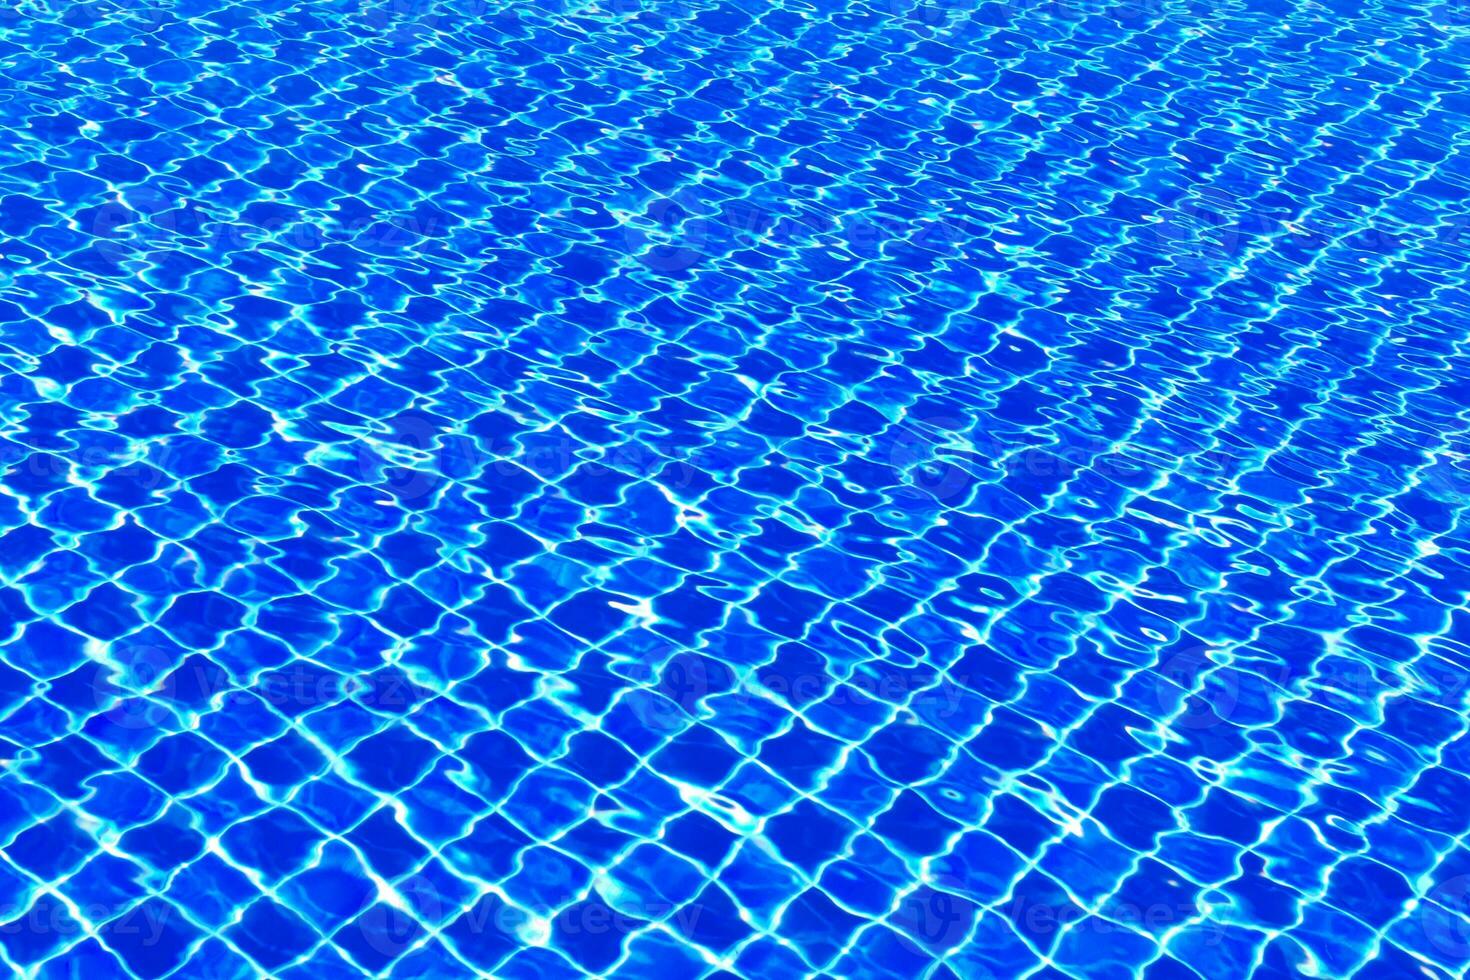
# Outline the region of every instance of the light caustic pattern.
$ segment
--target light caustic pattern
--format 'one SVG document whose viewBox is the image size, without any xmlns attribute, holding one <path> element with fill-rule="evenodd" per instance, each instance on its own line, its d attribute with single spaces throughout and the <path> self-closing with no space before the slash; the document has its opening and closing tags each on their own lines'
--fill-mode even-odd
<svg viewBox="0 0 1470 980">
<path fill-rule="evenodd" d="M 478 2 L 283 0 L 26 0 L 0 18 L 0 405 L 0 961 L 19 977 L 900 977 L 1452 977 L 1470 966 L 1468 502 L 1469 16 L 1461 3 L 1012 0 Z"/>
</svg>

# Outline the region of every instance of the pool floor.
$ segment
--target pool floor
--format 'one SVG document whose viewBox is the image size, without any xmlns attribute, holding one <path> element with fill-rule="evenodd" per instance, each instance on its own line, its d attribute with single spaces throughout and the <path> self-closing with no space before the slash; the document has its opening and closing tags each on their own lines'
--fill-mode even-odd
<svg viewBox="0 0 1470 980">
<path fill-rule="evenodd" d="M 26 978 L 639 978 L 925 980 L 1292 977 L 1451 978 L 1470 970 L 1470 271 L 1470 7 L 1413 0 L 774 0 L 251 0 L 25 0 L 0 12 L 0 970 Z"/>
</svg>

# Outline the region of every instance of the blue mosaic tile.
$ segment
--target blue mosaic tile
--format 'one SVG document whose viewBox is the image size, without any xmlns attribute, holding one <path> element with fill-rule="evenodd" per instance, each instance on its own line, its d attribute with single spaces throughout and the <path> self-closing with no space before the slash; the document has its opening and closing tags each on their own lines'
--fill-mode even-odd
<svg viewBox="0 0 1470 980">
<path fill-rule="evenodd" d="M 390 977 L 993 978 L 1458 977 L 1470 970 L 1470 522 L 1470 14 L 1440 0 L 810 0 L 255 0 L 26 0 L 0 17 L 0 938 L 0 964 L 17 978 Z"/>
</svg>

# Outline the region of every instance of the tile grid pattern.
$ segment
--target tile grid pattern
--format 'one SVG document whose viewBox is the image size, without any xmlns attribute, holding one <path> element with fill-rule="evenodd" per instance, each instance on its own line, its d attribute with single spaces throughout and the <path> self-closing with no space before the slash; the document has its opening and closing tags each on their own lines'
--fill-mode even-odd
<svg viewBox="0 0 1470 980">
<path fill-rule="evenodd" d="M 1464 785 L 1463 472 L 1464 416 L 1445 380 L 1464 377 L 1464 219 L 1445 198 L 1463 187 L 1463 41 L 1430 9 L 1378 4 L 1324 33 L 1308 9 L 1238 5 L 1219 33 L 1185 4 L 1118 22 L 988 4 L 888 31 L 895 10 L 854 5 L 813 16 L 702 5 L 622 24 L 481 10 L 494 29 L 440 32 L 458 12 L 400 5 L 374 21 L 392 55 L 371 65 L 320 5 L 162 11 L 139 46 L 115 22 L 73 34 L 56 74 L 104 85 L 100 44 L 175 87 L 179 63 L 156 57 L 200 30 L 294 37 L 263 78 L 260 51 L 155 103 L 141 119 L 105 123 L 73 160 L 54 120 L 34 128 L 64 153 L 9 185 L 5 396 L 23 418 L 6 430 L 7 744 L 3 867 L 24 911 L 0 939 L 9 966 L 63 976 L 78 963 L 136 975 L 603 974 L 730 970 L 750 976 L 1231 975 L 1315 957 L 1333 973 L 1464 968 L 1454 889 L 1465 829 L 1446 805 Z M 1312 138 L 1237 152 L 1141 119 L 1234 118 L 1330 57 L 1354 60 L 1359 103 L 1325 101 L 1325 76 L 1268 127 Z M 273 113 L 218 108 L 267 80 L 309 138 L 243 125 Z M 227 228 L 279 229 L 256 239 L 189 224 L 209 209 L 161 210 L 179 191 L 243 205 Z M 353 243 L 300 242 L 299 215 L 333 204 Z M 74 86 L 11 57 L 5 74 L 45 101 Z M 1273 176 L 1225 206 L 1211 189 L 1259 178 L 1262 167 L 1291 178 L 1291 213 Z M 143 204 L 169 240 L 115 240 Z M 321 132 L 324 80 L 342 94 L 340 140 Z M 41 23 L 7 27 L 7 42 L 39 50 Z M 1417 227 L 1377 253 L 1385 218 Z M 183 158 L 168 129 L 207 136 Z M 68 216 L 53 207 L 88 194 L 97 206 Z M 786 112 L 742 127 L 756 105 Z"/>
</svg>

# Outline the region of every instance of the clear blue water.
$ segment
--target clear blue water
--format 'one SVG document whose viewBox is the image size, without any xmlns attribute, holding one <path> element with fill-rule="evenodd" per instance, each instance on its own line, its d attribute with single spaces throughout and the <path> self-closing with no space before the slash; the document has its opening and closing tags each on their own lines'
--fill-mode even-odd
<svg viewBox="0 0 1470 980">
<path fill-rule="evenodd" d="M 539 3 L 296 0 L 28 0 L 0 13 L 0 961 L 22 977 L 419 977 L 1002 978 L 1455 977 L 1470 965 L 1470 613 L 1470 274 L 1470 10 L 1459 3 L 671 0 Z"/>
</svg>

